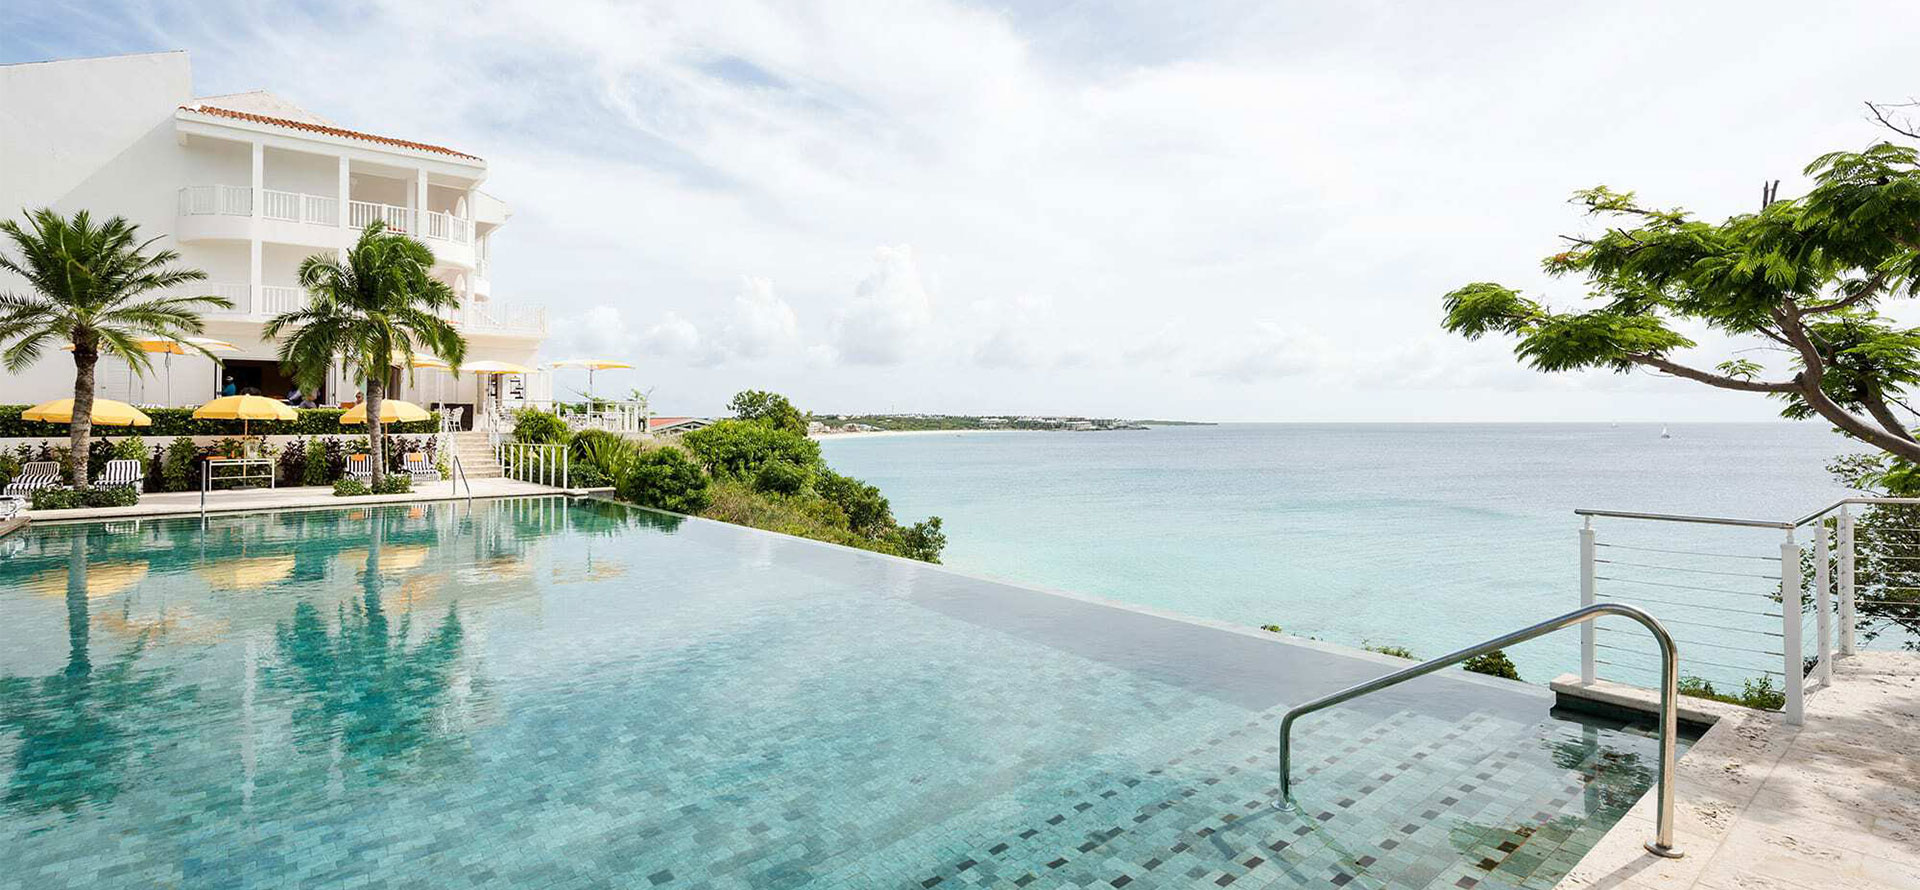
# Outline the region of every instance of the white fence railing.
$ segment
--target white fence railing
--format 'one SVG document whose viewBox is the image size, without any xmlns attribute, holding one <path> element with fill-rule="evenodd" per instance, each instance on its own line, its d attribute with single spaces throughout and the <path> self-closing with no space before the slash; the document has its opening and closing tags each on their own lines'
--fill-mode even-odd
<svg viewBox="0 0 1920 890">
<path fill-rule="evenodd" d="M 362 201 L 348 201 L 347 224 L 357 230 L 377 220 L 383 221 L 389 230 L 418 237 L 468 244 L 473 242 L 473 225 L 471 220 L 443 212 L 420 213 L 413 208 Z M 325 226 L 339 226 L 340 202 L 336 197 L 261 188 L 259 197 L 261 218 Z M 184 186 L 178 190 L 178 213 L 182 215 L 202 215 L 253 216 L 254 190 L 249 187 L 220 185 Z"/>
<path fill-rule="evenodd" d="M 1802 723 L 1807 688 L 1830 682 L 1833 658 L 1854 654 L 1863 602 L 1873 607 L 1877 620 L 1890 616 L 1910 628 L 1920 624 L 1920 508 L 1913 515 L 1871 516 L 1864 528 L 1855 506 L 1872 511 L 1913 509 L 1920 499 L 1851 498 L 1798 520 L 1755 520 L 1594 510 L 1576 510 L 1585 520 L 1579 534 L 1581 602 L 1618 601 L 1642 607 L 1672 629 L 1683 651 L 1683 674 L 1732 694 L 1756 688 L 1777 688 L 1787 721 Z M 1643 681 L 1651 667 L 1644 649 L 1589 625 L 1581 634 L 1581 679 L 1588 684 L 1601 677 L 1628 682 Z M 1861 598 L 1861 564 L 1871 567 L 1864 583 L 1866 598 Z M 1605 522 L 1605 538 L 1594 521 Z"/>
<path fill-rule="evenodd" d="M 178 190 L 178 212 L 183 215 L 219 215 L 252 216 L 252 189 L 248 187 L 217 185 L 184 186 Z"/>
<path fill-rule="evenodd" d="M 569 488 L 570 460 L 567 445 L 536 444 L 502 441 L 495 444 L 495 456 L 504 477 L 562 488 Z"/>
<path fill-rule="evenodd" d="M 304 291 L 300 287 L 278 286 L 262 286 L 261 314 L 276 315 L 302 308 L 306 303 Z"/>
<path fill-rule="evenodd" d="M 445 313 L 444 317 L 465 329 L 472 331 L 488 331 L 544 333 L 547 328 L 544 307 L 518 304 L 508 302 L 467 300 L 455 309 Z"/>
</svg>

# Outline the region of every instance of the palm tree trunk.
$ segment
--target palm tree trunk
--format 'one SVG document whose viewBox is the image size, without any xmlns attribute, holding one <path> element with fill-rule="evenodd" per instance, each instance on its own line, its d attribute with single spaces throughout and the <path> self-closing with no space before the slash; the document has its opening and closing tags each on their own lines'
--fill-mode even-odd
<svg viewBox="0 0 1920 890">
<path fill-rule="evenodd" d="M 75 337 L 74 359 L 76 371 L 70 426 L 70 447 L 69 464 L 73 485 L 78 489 L 88 489 L 88 474 L 92 408 L 94 400 L 96 369 L 98 355 L 95 341 L 89 334 Z"/>
<path fill-rule="evenodd" d="M 380 417 L 384 393 L 383 381 L 374 378 L 370 375 L 366 389 L 367 427 L 370 440 L 369 447 L 370 460 L 373 483 L 376 488 L 380 485 L 385 476 L 387 466 L 384 451 L 384 438 Z"/>
</svg>

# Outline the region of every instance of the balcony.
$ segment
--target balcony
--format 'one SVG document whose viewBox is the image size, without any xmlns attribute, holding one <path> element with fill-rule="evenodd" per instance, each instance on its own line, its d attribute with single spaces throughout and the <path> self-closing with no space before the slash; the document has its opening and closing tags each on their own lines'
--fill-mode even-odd
<svg viewBox="0 0 1920 890">
<path fill-rule="evenodd" d="M 219 185 L 197 185 L 178 189 L 179 240 L 259 240 L 323 246 L 343 246 L 339 201 L 336 197 L 263 189 L 258 196 L 261 226 L 253 227 L 256 196 L 250 187 Z M 465 266 L 473 266 L 473 221 L 450 214 L 364 201 L 347 201 L 347 227 L 356 231 L 377 220 L 384 221 L 389 230 L 453 247 L 443 259 Z"/>
<path fill-rule="evenodd" d="M 262 286 L 256 299 L 252 288 L 244 283 L 202 283 L 181 288 L 178 293 L 182 295 L 213 295 L 223 297 L 232 302 L 233 308 L 206 311 L 208 319 L 238 319 L 262 321 L 277 315 L 304 307 L 307 301 L 304 291 L 296 286 Z M 474 301 L 468 300 L 455 309 L 444 312 L 442 316 L 464 332 L 472 334 L 543 337 L 547 329 L 544 307 L 491 301 Z"/>
</svg>

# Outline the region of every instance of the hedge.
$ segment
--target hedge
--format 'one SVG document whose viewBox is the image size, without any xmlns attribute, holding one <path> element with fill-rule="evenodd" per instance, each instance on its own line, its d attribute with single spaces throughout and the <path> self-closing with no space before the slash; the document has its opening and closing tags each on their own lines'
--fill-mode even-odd
<svg viewBox="0 0 1920 890">
<path fill-rule="evenodd" d="M 96 435 L 134 434 L 153 437 L 241 435 L 245 432 L 255 435 L 334 435 L 365 430 L 363 425 L 344 426 L 338 421 L 345 411 L 330 408 L 295 409 L 300 417 L 293 421 L 241 421 L 194 419 L 192 408 L 158 408 L 142 410 L 154 421 L 148 427 L 94 427 Z M 22 420 L 20 414 L 31 406 L 23 405 L 0 405 L 0 438 L 48 438 L 65 436 L 67 424 Z M 384 432 L 400 434 L 436 433 L 439 427 L 439 414 L 435 411 L 429 420 L 385 425 Z"/>
</svg>

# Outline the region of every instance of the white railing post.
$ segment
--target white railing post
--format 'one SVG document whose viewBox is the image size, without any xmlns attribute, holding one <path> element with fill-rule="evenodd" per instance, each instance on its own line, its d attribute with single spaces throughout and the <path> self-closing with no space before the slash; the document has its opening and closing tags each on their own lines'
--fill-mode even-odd
<svg viewBox="0 0 1920 890">
<path fill-rule="evenodd" d="M 1824 685 L 1831 682 L 1832 637 L 1830 577 L 1829 561 L 1831 556 L 1827 523 L 1824 518 L 1813 523 L 1813 531 L 1815 535 L 1814 600 L 1816 611 L 1816 653 L 1819 660 L 1815 673 L 1818 680 Z"/>
<path fill-rule="evenodd" d="M 1593 605 L 1596 601 L 1595 567 L 1596 549 L 1595 533 L 1591 517 L 1586 517 L 1579 534 L 1580 572 L 1580 595 L 1582 608 Z M 1592 685 L 1596 680 L 1596 636 L 1593 622 L 1583 622 L 1580 629 L 1581 661 L 1581 681 L 1583 685 Z"/>
<path fill-rule="evenodd" d="M 1782 626 L 1783 630 L 1783 660 L 1784 712 L 1786 721 L 1793 725 L 1803 724 L 1804 671 L 1802 649 L 1802 582 L 1800 562 L 1800 548 L 1790 527 L 1780 550 Z"/>
<path fill-rule="evenodd" d="M 1839 655 L 1852 656 L 1855 650 L 1855 535 L 1854 520 L 1847 505 L 1842 505 L 1839 517 L 1839 576 L 1838 580 L 1840 620 L 1839 637 Z"/>
</svg>

